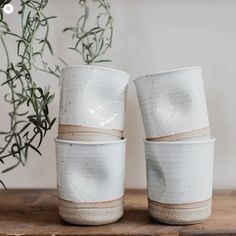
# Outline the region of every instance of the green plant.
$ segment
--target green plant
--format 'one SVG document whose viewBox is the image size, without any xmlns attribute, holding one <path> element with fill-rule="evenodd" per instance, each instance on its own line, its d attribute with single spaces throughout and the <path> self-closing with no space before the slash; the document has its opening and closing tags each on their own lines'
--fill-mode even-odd
<svg viewBox="0 0 236 236">
<path fill-rule="evenodd" d="M 49 87 L 44 89 L 37 85 L 33 77 L 33 70 L 35 69 L 55 77 L 59 78 L 61 72 L 59 64 L 51 67 L 44 58 L 45 52 L 48 51 L 53 55 L 53 49 L 48 39 L 49 31 L 49 22 L 54 16 L 47 17 L 44 12 L 49 0 L 19 0 L 21 4 L 21 8 L 19 12 L 21 26 L 20 33 L 12 32 L 4 17 L 2 9 L 3 5 L 10 2 L 10 0 L 4 0 L 0 2 L 0 45 L 3 49 L 2 55 L 5 55 L 6 60 L 4 68 L 0 68 L 0 73 L 5 77 L 5 81 L 1 85 L 8 89 L 9 92 L 4 96 L 5 102 L 9 104 L 11 108 L 9 114 L 10 122 L 10 126 L 8 130 L 0 133 L 0 135 L 3 139 L 4 145 L 0 147 L 0 161 L 3 165 L 6 158 L 13 158 L 15 164 L 3 170 L 3 173 L 11 170 L 19 165 L 25 165 L 27 161 L 30 149 L 41 155 L 39 148 L 46 134 L 52 127 L 55 122 L 56 118 L 51 118 L 49 112 L 49 106 L 54 96 L 50 91 Z M 113 31 L 113 19 L 110 12 L 110 4 L 105 0 L 93 0 L 101 11 L 96 18 L 96 26 L 88 30 L 88 22 L 90 14 L 88 0 L 79 0 L 80 5 L 85 12 L 77 21 L 76 26 L 64 29 L 64 32 L 72 32 L 72 38 L 75 42 L 74 46 L 69 48 L 81 54 L 85 63 L 90 64 L 100 62 L 107 62 L 111 60 L 100 59 L 112 45 Z M 7 44 L 8 37 L 12 37 L 16 39 L 17 49 L 17 54 L 12 57 L 9 53 L 9 48 Z M 66 64 L 61 58 L 61 63 Z M 4 183 L 0 180 L 4 187 Z"/>
<path fill-rule="evenodd" d="M 43 89 L 35 83 L 32 73 L 34 68 L 55 77 L 60 77 L 60 67 L 56 64 L 52 69 L 48 64 L 44 58 L 45 51 L 53 52 L 51 45 L 48 39 L 49 29 L 49 21 L 55 17 L 47 17 L 44 12 L 49 0 L 20 0 L 21 4 L 21 8 L 19 12 L 21 27 L 19 34 L 12 32 L 4 17 L 3 11 L 0 8 L 0 43 L 3 49 L 1 57 L 5 54 L 6 61 L 5 68 L 1 68 L 0 71 L 5 78 L 5 80 L 1 85 L 5 87 L 9 92 L 4 97 L 6 102 L 11 106 L 11 110 L 9 114 L 10 122 L 9 130 L 4 132 L 0 132 L 0 136 L 4 138 L 4 145 L 0 147 L 0 160 L 4 165 L 4 160 L 9 157 L 15 159 L 15 164 L 5 169 L 3 173 L 8 171 L 16 167 L 21 164 L 24 166 L 26 164 L 29 150 L 32 150 L 41 155 L 39 148 L 45 135 L 52 127 L 56 118 L 51 119 L 49 112 L 49 105 L 55 96 L 51 93 L 49 88 Z M 7 37 L 15 37 L 17 46 L 17 55 L 13 56 L 9 55 L 9 49 L 7 45 Z"/>
<path fill-rule="evenodd" d="M 90 64 L 100 62 L 107 62 L 111 60 L 101 59 L 99 58 L 103 56 L 112 45 L 113 31 L 113 19 L 111 15 L 110 8 L 110 4 L 105 0 L 91 0 L 98 4 L 97 8 L 102 9 L 96 18 L 96 26 L 87 30 L 89 24 L 88 20 L 90 16 L 88 0 L 79 0 L 80 6 L 84 9 L 84 13 L 77 21 L 76 26 L 72 27 L 65 28 L 64 32 L 72 32 L 72 38 L 75 42 L 74 46 L 69 48 L 79 53 L 82 57 L 85 63 Z"/>
</svg>

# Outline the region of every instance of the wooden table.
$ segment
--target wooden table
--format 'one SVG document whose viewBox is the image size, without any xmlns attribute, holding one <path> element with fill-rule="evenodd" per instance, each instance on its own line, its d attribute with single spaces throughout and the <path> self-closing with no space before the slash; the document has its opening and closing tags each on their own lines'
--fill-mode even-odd
<svg viewBox="0 0 236 236">
<path fill-rule="evenodd" d="M 213 235 L 236 235 L 236 191 L 230 191 L 224 192 L 220 191 L 215 193 L 213 199 L 213 216 L 206 222 L 201 224 L 189 226 L 170 226 L 154 222 L 148 216 L 146 196 L 145 191 L 139 190 L 127 190 L 125 200 L 125 212 L 124 216 L 119 222 L 109 225 L 94 227 L 82 226 L 71 226 L 62 221 L 59 217 L 57 209 L 57 199 L 55 190 L 9 190 L 6 192 L 0 190 L 0 235 L 50 235 L 54 236 L 59 235 L 143 235 Z"/>
</svg>

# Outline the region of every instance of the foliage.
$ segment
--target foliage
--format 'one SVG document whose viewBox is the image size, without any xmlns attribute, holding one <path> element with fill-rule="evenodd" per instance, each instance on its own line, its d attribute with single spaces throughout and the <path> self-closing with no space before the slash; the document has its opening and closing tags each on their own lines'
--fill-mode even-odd
<svg viewBox="0 0 236 236">
<path fill-rule="evenodd" d="M 46 134 L 52 127 L 55 122 L 56 118 L 51 119 L 49 112 L 49 106 L 54 97 L 49 88 L 43 89 L 34 82 L 33 73 L 34 69 L 48 74 L 59 79 L 61 71 L 58 64 L 51 68 L 45 59 L 45 52 L 53 55 L 53 50 L 48 38 L 49 34 L 49 24 L 50 20 L 56 18 L 53 16 L 47 17 L 44 12 L 49 0 L 20 0 L 21 8 L 19 12 L 20 20 L 20 34 L 12 32 L 4 17 L 2 6 L 11 0 L 4 0 L 0 2 L 0 45 L 3 50 L 1 57 L 6 58 L 5 67 L 0 69 L 0 73 L 5 79 L 1 85 L 8 91 L 4 98 L 6 103 L 10 104 L 11 110 L 9 113 L 10 125 L 8 131 L 0 132 L 0 136 L 4 141 L 4 145 L 0 147 L 0 162 L 4 164 L 6 158 L 13 158 L 15 164 L 5 169 L 3 173 L 7 172 L 20 165 L 25 166 L 29 155 L 29 151 L 32 150 L 41 155 L 39 149 Z M 76 26 L 65 28 L 63 32 L 68 32 L 72 33 L 72 38 L 75 42 L 74 46 L 69 48 L 81 54 L 85 63 L 89 64 L 110 61 L 101 58 L 112 45 L 113 31 L 113 19 L 110 12 L 110 4 L 105 0 L 92 0 L 101 11 L 96 18 L 96 27 L 88 28 L 90 14 L 88 0 L 79 0 L 79 4 L 85 13 L 77 20 Z M 12 37 L 16 40 L 17 48 L 17 56 L 11 56 L 9 52 L 9 48 L 7 44 L 8 37 Z M 4 183 L 0 179 L 0 183 L 5 187 Z M 66 64 L 61 58 L 62 64 Z"/>
<path fill-rule="evenodd" d="M 44 59 L 44 52 L 48 51 L 53 54 L 51 45 L 48 39 L 49 29 L 49 21 L 55 17 L 48 17 L 44 15 L 44 10 L 48 3 L 48 0 L 20 0 L 21 4 L 21 10 L 19 11 L 21 28 L 20 29 L 21 33 L 19 34 L 12 32 L 4 18 L 3 12 L 0 8 L 0 44 L 2 44 L 3 52 L 1 52 L 2 58 L 5 53 L 6 63 L 6 68 L 0 68 L 0 72 L 5 77 L 5 81 L 0 85 L 5 87 L 9 92 L 4 96 L 5 102 L 11 106 L 11 111 L 9 112 L 10 124 L 9 131 L 4 132 L 0 132 L 0 136 L 3 136 L 5 143 L 0 148 L 0 160 L 4 165 L 4 160 L 8 157 L 13 157 L 15 164 L 4 170 L 3 173 L 8 171 L 16 167 L 21 164 L 24 166 L 27 160 L 29 149 L 41 154 L 39 148 L 45 135 L 52 127 L 56 118 L 51 119 L 49 112 L 49 105 L 55 96 L 51 93 L 49 88 L 44 90 L 35 83 L 32 74 L 33 69 L 37 69 L 55 77 L 60 77 L 60 69 L 57 64 L 52 69 Z M 15 37 L 17 45 L 17 56 L 11 58 L 9 54 L 9 49 L 7 45 L 7 37 Z M 39 66 L 37 61 L 40 61 Z"/>
<path fill-rule="evenodd" d="M 90 64 L 100 62 L 106 62 L 110 60 L 99 59 L 104 55 L 111 46 L 112 45 L 113 31 L 113 19 L 111 15 L 110 8 L 110 4 L 105 0 L 91 0 L 98 4 L 98 8 L 102 10 L 96 18 L 96 26 L 87 30 L 89 22 L 88 22 L 90 15 L 89 9 L 88 0 L 79 0 L 80 6 L 84 9 L 84 13 L 77 21 L 76 26 L 72 27 L 65 28 L 63 32 L 68 32 L 72 33 L 72 38 L 75 42 L 74 46 L 69 48 L 79 53 L 82 57 L 85 63 Z"/>
</svg>

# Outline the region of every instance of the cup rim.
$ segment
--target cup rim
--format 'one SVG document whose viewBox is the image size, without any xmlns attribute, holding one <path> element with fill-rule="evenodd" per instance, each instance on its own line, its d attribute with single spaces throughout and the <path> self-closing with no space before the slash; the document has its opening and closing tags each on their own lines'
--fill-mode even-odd
<svg viewBox="0 0 236 236">
<path fill-rule="evenodd" d="M 80 141 L 68 140 L 56 138 L 53 140 L 57 143 L 75 144 L 82 145 L 104 145 L 109 144 L 126 143 L 127 141 L 127 139 L 125 138 L 123 138 L 120 140 L 102 141 L 104 142 L 100 141 Z"/>
<path fill-rule="evenodd" d="M 216 141 L 216 138 L 212 137 L 206 140 L 200 140 L 184 141 L 180 141 L 182 140 L 176 141 L 162 141 L 164 142 L 160 141 L 161 142 L 157 141 L 149 141 L 145 139 L 144 138 L 144 143 L 147 144 L 151 144 L 155 145 L 155 144 L 157 145 L 162 144 L 167 145 L 165 144 L 172 145 L 177 144 L 181 145 L 182 143 L 182 145 L 193 144 L 197 144 L 212 143 Z"/>
<path fill-rule="evenodd" d="M 63 74 L 65 70 L 72 68 L 93 68 L 103 70 L 107 70 L 115 72 L 121 73 L 123 74 L 129 78 L 130 76 L 127 72 L 120 70 L 108 67 L 102 66 L 90 65 L 86 65 L 80 64 L 82 65 L 78 64 L 80 65 L 70 65 L 63 68 L 62 70 Z"/>
<path fill-rule="evenodd" d="M 158 72 L 150 73 L 145 75 L 139 76 L 135 79 L 134 78 L 134 82 L 136 82 L 138 80 L 146 78 L 144 79 L 146 79 L 150 77 L 164 74 L 173 73 L 181 71 L 183 71 L 197 69 L 202 69 L 202 66 L 190 66 L 186 67 L 179 68 L 168 70 Z"/>
</svg>

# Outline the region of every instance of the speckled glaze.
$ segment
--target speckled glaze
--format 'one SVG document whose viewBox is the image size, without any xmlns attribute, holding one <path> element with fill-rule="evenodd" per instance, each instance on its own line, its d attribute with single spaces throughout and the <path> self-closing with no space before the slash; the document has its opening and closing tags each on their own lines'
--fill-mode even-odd
<svg viewBox="0 0 236 236">
<path fill-rule="evenodd" d="M 134 80 L 136 87 L 139 103 L 141 110 L 146 136 L 147 139 L 155 141 L 168 141 L 169 139 L 172 141 L 179 140 L 173 136 L 181 134 L 180 139 L 191 138 L 194 131 L 195 136 L 208 136 L 210 139 L 210 133 L 208 115 L 204 90 L 201 67 L 190 67 L 176 70 L 159 73 L 140 77 Z"/>
<path fill-rule="evenodd" d="M 118 220 L 123 215 L 123 198 L 124 192 L 125 170 L 126 140 L 113 141 L 107 142 L 81 142 L 62 140 L 56 139 L 57 171 L 59 206 L 59 212 L 62 218 L 69 223 L 78 224 L 96 225 L 110 223 Z M 117 203 L 111 205 L 114 200 Z"/>
<path fill-rule="evenodd" d="M 113 69 L 95 66 L 82 65 L 80 66 L 72 66 L 68 67 L 63 70 L 63 78 L 61 92 L 59 124 L 64 126 L 68 125 L 73 126 L 93 128 L 105 130 L 113 130 L 120 131 L 121 135 L 124 128 L 124 119 L 127 94 L 127 90 L 129 79 L 129 75 L 125 72 Z M 83 130 L 82 135 L 85 141 L 89 139 L 85 136 L 90 134 Z M 99 135 L 103 136 L 103 133 L 98 131 L 99 134 L 94 141 L 104 140 L 104 136 L 99 140 Z M 108 140 L 114 139 L 111 136 Z M 89 137 L 90 141 L 93 136 Z"/>
<path fill-rule="evenodd" d="M 147 171 L 147 182 L 149 202 L 149 212 L 154 219 L 172 224 L 188 224 L 200 222 L 208 218 L 211 211 L 211 206 L 212 188 L 214 149 L 215 138 L 199 141 L 173 142 L 155 142 L 145 141 L 145 148 Z"/>
</svg>

